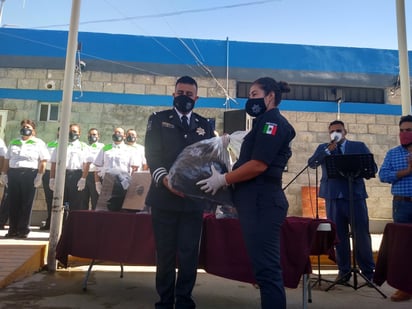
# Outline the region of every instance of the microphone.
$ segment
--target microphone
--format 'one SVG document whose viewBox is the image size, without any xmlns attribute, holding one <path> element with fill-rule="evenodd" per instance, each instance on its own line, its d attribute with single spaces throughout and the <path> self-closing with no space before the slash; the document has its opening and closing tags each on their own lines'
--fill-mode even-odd
<svg viewBox="0 0 412 309">
<path fill-rule="evenodd" d="M 328 145 L 328 146 L 333 144 L 337 142 L 339 138 L 338 136 L 334 136 L 333 140 L 330 141 Z"/>
<path fill-rule="evenodd" d="M 330 142 L 333 143 L 334 143 L 338 141 L 339 137 L 335 135 L 332 141 Z"/>
</svg>

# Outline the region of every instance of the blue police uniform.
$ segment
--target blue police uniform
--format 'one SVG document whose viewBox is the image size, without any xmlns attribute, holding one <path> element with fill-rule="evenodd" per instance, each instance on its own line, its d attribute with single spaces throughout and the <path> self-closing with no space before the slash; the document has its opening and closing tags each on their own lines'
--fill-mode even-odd
<svg viewBox="0 0 412 309">
<path fill-rule="evenodd" d="M 290 143 L 295 136 L 295 130 L 280 113 L 277 107 L 266 112 L 254 120 L 253 128 L 245 137 L 241 147 L 239 158 L 233 167 L 234 170 L 250 160 L 258 160 L 266 163 L 268 167 L 266 171 L 253 179 L 235 184 L 234 197 L 234 204 L 237 209 L 240 222 L 247 249 L 253 265 L 255 277 L 260 288 L 262 308 L 286 308 L 286 303 L 280 259 L 280 240 L 281 226 L 286 216 L 289 205 L 281 186 L 282 182 L 282 174 L 291 154 Z"/>
<path fill-rule="evenodd" d="M 167 174 L 179 154 L 185 147 L 194 143 L 214 136 L 212 128 L 208 120 L 193 112 L 190 117 L 189 129 L 184 129 L 178 113 L 173 109 L 153 113 L 149 118 L 145 140 L 145 146 L 147 162 L 152 176 L 152 183 L 145 202 L 152 210 L 152 220 L 156 246 L 157 267 L 156 280 L 156 288 L 161 300 L 156 304 L 156 308 L 175 308 L 191 308 L 195 307 L 191 294 L 195 283 L 198 263 L 198 256 L 199 244 L 202 226 L 204 202 L 183 198 L 171 193 L 161 182 Z M 178 264 L 178 275 L 176 281 L 176 260 Z"/>
</svg>

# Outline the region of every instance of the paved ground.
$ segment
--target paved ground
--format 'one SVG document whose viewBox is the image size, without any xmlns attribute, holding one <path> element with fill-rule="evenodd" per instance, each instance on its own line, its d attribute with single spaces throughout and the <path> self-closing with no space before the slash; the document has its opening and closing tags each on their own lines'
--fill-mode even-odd
<svg viewBox="0 0 412 309">
<path fill-rule="evenodd" d="M 120 271 L 120 266 L 102 266 L 96 265 L 89 279 L 87 290 L 83 292 L 83 281 L 87 266 L 77 267 L 69 269 L 59 269 L 54 273 L 40 272 L 19 282 L 10 285 L 0 291 L 0 308 L 28 308 L 32 309 L 41 308 L 135 308 L 139 309 L 154 308 L 153 304 L 157 298 L 154 288 L 154 268 L 126 266 L 123 279 L 119 277 Z M 259 309 L 259 291 L 251 285 L 218 277 L 200 272 L 194 292 L 194 296 L 199 309 Z M 307 304 L 307 308 L 366 308 L 412 308 L 412 301 L 401 303 L 394 303 L 388 300 L 394 289 L 385 284 L 380 289 L 389 298 L 385 299 L 373 288 L 363 287 L 356 290 L 350 287 L 342 286 L 337 286 L 327 292 L 323 291 L 330 284 L 323 282 L 320 289 L 317 285 L 312 291 L 312 303 Z M 302 287 L 296 289 L 287 289 L 287 296 L 288 308 L 302 308 Z M 322 277 L 333 279 L 337 274 L 327 274 Z"/>
<path fill-rule="evenodd" d="M 95 265 L 89 279 L 86 292 L 82 289 L 87 266 L 79 266 L 66 269 L 59 269 L 54 273 L 43 271 L 6 287 L 0 290 L 0 309 L 75 308 L 95 309 L 102 308 L 133 308 L 140 309 L 153 308 L 157 297 L 154 287 L 154 267 L 125 266 L 124 278 L 120 278 L 120 266 Z M 194 297 L 199 309 L 259 309 L 259 290 L 249 284 L 230 280 L 207 274 L 200 270 L 194 293 Z M 379 288 L 388 298 L 383 298 L 374 288 L 364 287 L 356 289 L 339 285 L 328 291 L 323 291 L 330 285 L 326 282 L 322 282 L 320 288 L 317 284 L 312 291 L 312 303 L 307 303 L 307 308 L 311 309 L 352 308 L 372 309 L 383 308 L 412 308 L 412 300 L 401 303 L 392 303 L 389 298 L 395 290 L 386 284 Z M 288 309 L 303 308 L 302 297 L 302 286 L 298 289 L 286 289 Z M 34 229 L 28 237 L 33 240 L 47 240 L 48 232 L 41 232 Z M 336 277 L 336 270 L 328 271 L 324 270 L 321 278 L 332 280 Z M 13 242 L 2 238 L 6 231 L 2 230 L 0 234 L 1 242 Z M 379 246 L 380 237 L 373 237 L 375 247 Z M 363 283 L 362 279 L 358 277 L 358 282 Z M 24 243 L 30 240 L 19 240 Z M 311 276 L 316 279 L 316 275 Z"/>
</svg>

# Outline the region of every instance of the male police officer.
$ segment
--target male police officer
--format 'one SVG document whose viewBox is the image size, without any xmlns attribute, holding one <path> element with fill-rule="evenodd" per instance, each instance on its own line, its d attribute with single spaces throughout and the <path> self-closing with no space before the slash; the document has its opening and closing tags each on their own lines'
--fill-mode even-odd
<svg viewBox="0 0 412 309">
<path fill-rule="evenodd" d="M 166 110 L 152 114 L 148 122 L 145 143 L 146 156 L 152 177 L 152 183 L 145 202 L 152 210 L 152 218 L 157 254 L 156 287 L 160 300 L 156 303 L 155 308 L 195 308 L 195 304 L 192 298 L 192 291 L 195 283 L 198 263 L 199 244 L 202 226 L 203 202 L 198 202 L 183 197 L 183 195 L 171 189 L 168 183 L 168 172 L 179 154 L 185 147 L 196 142 L 213 137 L 213 131 L 208 121 L 192 111 L 197 99 L 197 83 L 193 78 L 185 76 L 178 79 L 175 86 L 173 109 Z M 177 281 L 175 271 L 176 261 L 178 269 Z"/>
</svg>

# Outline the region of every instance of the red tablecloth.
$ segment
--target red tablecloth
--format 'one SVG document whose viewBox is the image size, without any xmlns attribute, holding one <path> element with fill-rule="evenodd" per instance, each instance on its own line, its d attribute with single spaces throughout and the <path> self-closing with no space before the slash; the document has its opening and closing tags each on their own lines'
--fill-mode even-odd
<svg viewBox="0 0 412 309">
<path fill-rule="evenodd" d="M 155 265 L 155 248 L 150 215 L 118 212 L 92 211 L 71 211 L 65 225 L 57 247 L 56 258 L 67 267 L 68 255 L 93 259 L 148 266 Z M 213 216 L 208 216 L 204 218 L 204 223 L 200 255 L 200 267 L 204 268 L 206 272 L 230 279 L 253 283 L 255 281 L 250 261 L 246 251 L 238 219 L 217 219 Z M 311 273 L 310 254 L 329 253 L 335 242 L 335 226 L 329 220 L 294 217 L 288 217 L 283 225 L 281 244 L 282 255 L 281 259 L 286 287 L 296 288 L 303 273 Z M 317 231 L 318 224 L 325 222 L 331 223 L 333 231 L 326 234 Z M 323 239 L 318 239 L 319 235 Z"/>
<path fill-rule="evenodd" d="M 385 228 L 382 240 L 378 254 L 374 277 L 373 281 L 380 286 L 386 281 L 393 287 L 407 292 L 412 293 L 412 224 L 388 223 Z"/>
</svg>

